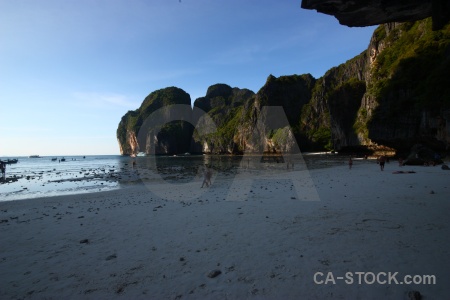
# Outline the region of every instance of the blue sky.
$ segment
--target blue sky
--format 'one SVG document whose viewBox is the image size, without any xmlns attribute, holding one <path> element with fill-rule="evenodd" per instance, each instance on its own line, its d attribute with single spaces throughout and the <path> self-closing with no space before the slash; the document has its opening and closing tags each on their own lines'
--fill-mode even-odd
<svg viewBox="0 0 450 300">
<path fill-rule="evenodd" d="M 170 86 L 177 86 L 190 94 L 192 102 L 205 94 L 209 86 L 218 83 L 225 83 L 233 87 L 248 88 L 257 93 L 271 73 L 275 76 L 310 73 L 318 79 L 330 68 L 346 61 L 367 48 L 374 27 L 352 28 L 341 26 L 335 18 L 300 8 L 301 0 L 126 0 L 14 0 L 0 0 L 0 158 L 6 156 L 120 154 L 115 134 L 120 119 L 127 111 L 136 109 L 147 95 L 153 91 Z"/>
</svg>

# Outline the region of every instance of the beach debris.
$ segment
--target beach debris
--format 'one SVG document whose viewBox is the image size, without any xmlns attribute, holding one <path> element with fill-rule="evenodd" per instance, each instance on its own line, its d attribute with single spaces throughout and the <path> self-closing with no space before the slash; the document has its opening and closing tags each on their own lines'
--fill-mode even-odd
<svg viewBox="0 0 450 300">
<path fill-rule="evenodd" d="M 422 298 L 422 296 L 419 291 L 409 291 L 408 294 L 408 298 L 411 300 L 421 300 Z"/>
<path fill-rule="evenodd" d="M 414 171 L 396 171 L 392 172 L 392 174 L 413 174 L 417 172 Z"/>
<path fill-rule="evenodd" d="M 117 255 L 115 254 L 111 254 L 113 255 L 108 255 L 110 256 L 106 257 L 106 260 L 110 260 L 118 258 L 117 257 Z"/>
<path fill-rule="evenodd" d="M 324 260 L 318 260 L 322 265 L 329 266 L 330 265 L 330 261 L 326 259 Z"/>
<path fill-rule="evenodd" d="M 209 272 L 207 276 L 210 278 L 214 278 L 218 276 L 222 273 L 221 270 L 215 269 L 216 270 L 211 270 L 213 271 Z"/>
<path fill-rule="evenodd" d="M 116 289 L 116 293 L 119 294 L 121 294 L 124 290 L 125 286 L 123 285 L 119 285 Z"/>
<path fill-rule="evenodd" d="M 89 294 L 94 292 L 98 290 L 96 289 L 87 289 L 89 290 L 85 290 L 84 293 L 85 294 Z"/>
</svg>

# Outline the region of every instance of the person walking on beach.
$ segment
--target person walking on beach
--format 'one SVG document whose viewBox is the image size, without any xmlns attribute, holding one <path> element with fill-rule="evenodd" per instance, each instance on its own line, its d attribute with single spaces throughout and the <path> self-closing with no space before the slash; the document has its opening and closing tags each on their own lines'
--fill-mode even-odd
<svg viewBox="0 0 450 300">
<path fill-rule="evenodd" d="M 386 157 L 382 155 L 383 156 L 378 157 L 380 158 L 378 159 L 381 171 L 384 171 L 385 161 L 386 163 Z"/>
<path fill-rule="evenodd" d="M 212 172 L 210 168 L 209 168 L 206 164 L 203 172 L 204 178 L 201 188 L 206 184 L 206 187 L 209 187 L 211 184 L 211 180 Z"/>
<path fill-rule="evenodd" d="M 349 169 L 352 169 L 353 161 L 351 156 L 350 155 L 348 163 L 349 167 Z"/>
</svg>

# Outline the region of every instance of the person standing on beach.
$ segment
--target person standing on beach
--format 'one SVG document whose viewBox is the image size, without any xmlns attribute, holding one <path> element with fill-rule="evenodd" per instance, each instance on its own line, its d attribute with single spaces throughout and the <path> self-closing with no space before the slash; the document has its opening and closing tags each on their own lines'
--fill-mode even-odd
<svg viewBox="0 0 450 300">
<path fill-rule="evenodd" d="M 206 187 L 209 187 L 211 184 L 211 180 L 212 172 L 210 168 L 209 168 L 206 164 L 203 172 L 204 178 L 201 188 L 206 184 Z"/>
<path fill-rule="evenodd" d="M 349 169 L 352 169 L 353 161 L 351 156 L 350 155 L 348 163 L 349 167 Z"/>
<path fill-rule="evenodd" d="M 386 163 L 386 157 L 382 155 L 382 156 L 379 157 L 379 163 L 381 171 L 384 171 L 385 161 Z"/>
<path fill-rule="evenodd" d="M 6 168 L 6 163 L 2 161 L 0 163 L 0 167 L 2 174 L 2 179 L 5 180 Z"/>
</svg>

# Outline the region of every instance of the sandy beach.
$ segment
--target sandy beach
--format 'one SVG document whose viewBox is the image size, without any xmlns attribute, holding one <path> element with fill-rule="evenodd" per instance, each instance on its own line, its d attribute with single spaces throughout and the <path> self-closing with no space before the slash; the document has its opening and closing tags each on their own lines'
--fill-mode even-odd
<svg viewBox="0 0 450 300">
<path fill-rule="evenodd" d="M 105 192 L 0 202 L 0 260 L 0 299 L 316 299 L 408 299 L 410 291 L 419 291 L 423 299 L 447 299 L 449 294 L 450 238 L 449 216 L 450 208 L 450 172 L 437 167 L 398 167 L 395 163 L 387 164 L 383 173 L 375 163 L 355 162 L 352 169 L 342 166 L 306 171 L 287 171 L 282 174 L 253 174 L 244 172 L 236 176 L 216 177 L 211 187 L 201 189 L 198 180 L 181 185 L 156 183 L 130 183 L 127 187 Z M 395 273 L 398 284 L 371 282 L 370 274 L 359 284 L 356 272 Z M 400 284 L 406 275 L 434 275 L 437 284 Z M 345 277 L 347 272 L 351 272 L 355 281 L 351 284 L 340 279 L 324 284 L 329 271 L 336 277 Z M 407 174 L 392 174 L 398 170 L 416 172 Z"/>
</svg>

